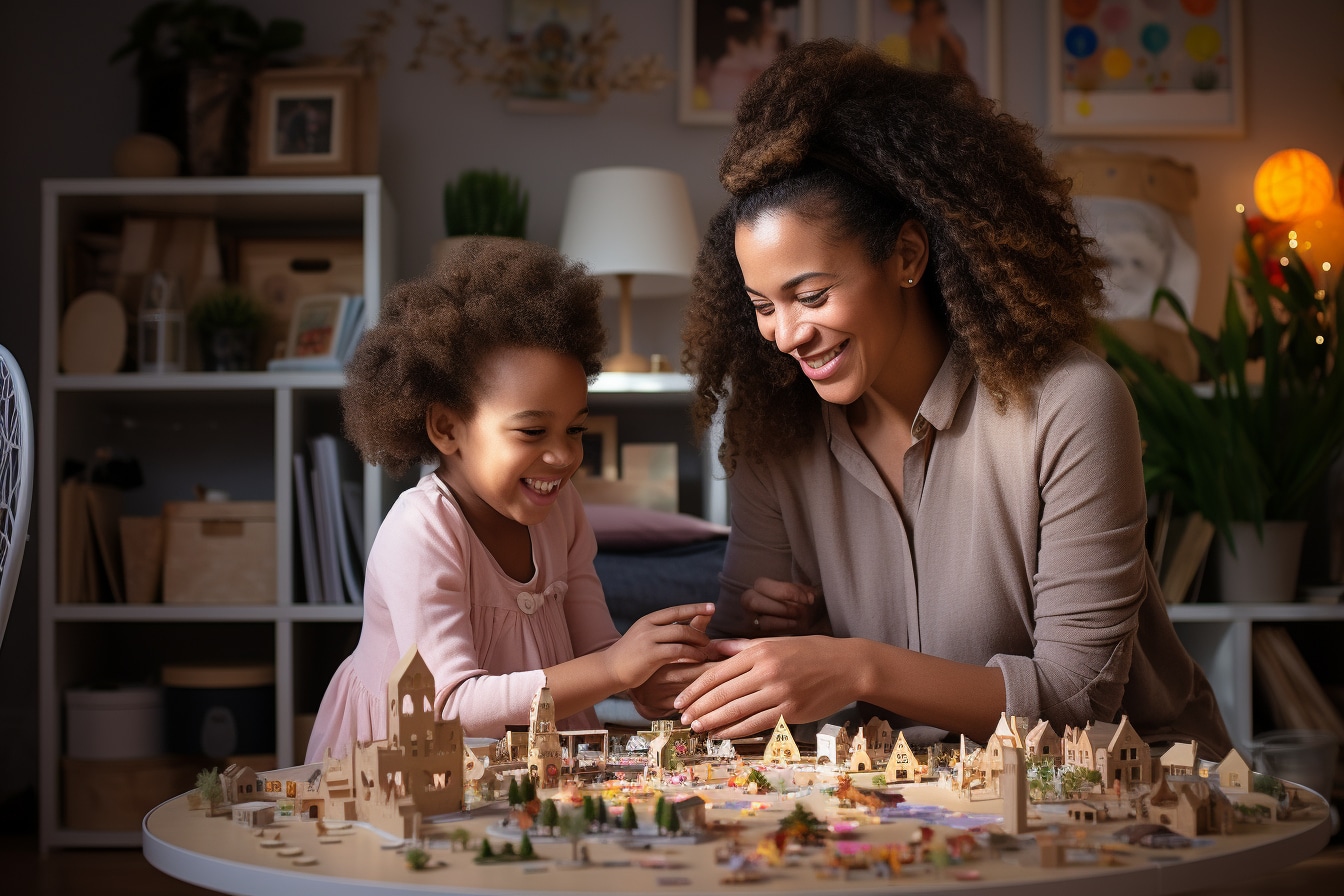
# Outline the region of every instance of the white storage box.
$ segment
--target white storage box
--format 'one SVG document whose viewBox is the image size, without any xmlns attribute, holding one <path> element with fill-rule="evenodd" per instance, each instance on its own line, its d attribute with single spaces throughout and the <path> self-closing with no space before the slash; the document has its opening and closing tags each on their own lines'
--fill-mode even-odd
<svg viewBox="0 0 1344 896">
<path fill-rule="evenodd" d="M 65 692 L 66 712 L 66 755 L 71 758 L 89 760 L 136 759 L 159 757 L 164 751 L 164 705 L 162 688 L 149 686 L 126 686 L 108 689 L 84 688 L 69 689 Z"/>
</svg>

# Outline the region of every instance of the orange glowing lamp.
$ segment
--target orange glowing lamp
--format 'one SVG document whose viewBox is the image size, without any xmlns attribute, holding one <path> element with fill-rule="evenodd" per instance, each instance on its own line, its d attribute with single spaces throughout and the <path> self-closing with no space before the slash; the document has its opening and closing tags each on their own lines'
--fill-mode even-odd
<svg viewBox="0 0 1344 896">
<path fill-rule="evenodd" d="M 1293 221 L 1320 213 L 1330 204 L 1335 192 L 1334 176 L 1326 164 L 1319 156 L 1306 150 L 1294 148 L 1279 151 L 1271 155 L 1261 164 L 1254 178 L 1253 189 L 1256 205 L 1265 217 L 1275 221 Z"/>
</svg>

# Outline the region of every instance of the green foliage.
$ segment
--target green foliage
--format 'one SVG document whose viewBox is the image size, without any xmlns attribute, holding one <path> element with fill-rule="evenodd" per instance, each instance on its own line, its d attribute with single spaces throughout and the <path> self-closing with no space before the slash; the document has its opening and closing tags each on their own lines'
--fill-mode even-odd
<svg viewBox="0 0 1344 896">
<path fill-rule="evenodd" d="M 886 778 L 884 774 L 877 774 L 872 776 L 871 781 L 871 785 L 875 787 L 885 787 L 887 783 Z"/>
<path fill-rule="evenodd" d="M 477 858 L 480 860 L 488 860 L 494 858 L 494 852 L 487 837 L 482 837 L 481 846 Z"/>
<path fill-rule="evenodd" d="M 188 313 L 189 324 L 197 334 L 207 334 L 226 329 L 247 330 L 257 330 L 267 318 L 265 308 L 255 300 L 250 291 L 240 285 L 224 284 L 203 295 L 193 303 Z"/>
<path fill-rule="evenodd" d="M 1063 768 L 1060 777 L 1060 785 L 1065 794 L 1077 793 L 1101 783 L 1101 776 L 1098 771 L 1075 765 L 1068 765 Z"/>
<path fill-rule="evenodd" d="M 535 858 L 535 853 L 533 845 L 527 832 L 525 830 L 522 834 L 518 850 L 518 857 L 525 860 Z"/>
<path fill-rule="evenodd" d="M 276 18 L 263 25 L 247 10 L 240 5 L 209 0 L 161 0 L 144 8 L 130 23 L 128 39 L 109 57 L 110 64 L 134 55 L 137 76 L 161 68 L 211 62 L 222 55 L 241 59 L 249 68 L 260 69 L 275 56 L 300 47 L 304 38 L 304 25 L 297 20 Z"/>
<path fill-rule="evenodd" d="M 825 822 L 819 819 L 803 805 L 797 804 L 790 814 L 780 821 L 779 829 L 800 843 L 810 844 L 822 842 L 826 828 Z"/>
<path fill-rule="evenodd" d="M 663 825 L 664 829 L 668 834 L 675 835 L 681 830 L 680 816 L 675 803 L 668 802 L 666 805 L 665 811 L 666 817 Z"/>
<path fill-rule="evenodd" d="M 620 823 L 621 828 L 626 832 L 630 832 L 638 828 L 637 816 L 632 801 L 628 799 L 622 812 Z"/>
<path fill-rule="evenodd" d="M 224 794 L 217 767 L 198 772 L 195 783 L 196 788 L 203 801 L 212 806 L 224 801 Z"/>
<path fill-rule="evenodd" d="M 752 769 L 747 776 L 746 783 L 749 785 L 755 783 L 758 793 L 768 793 L 773 791 L 774 787 L 759 769 Z"/>
<path fill-rule="evenodd" d="M 523 777 L 522 788 L 522 803 L 525 804 L 537 799 L 536 781 L 530 774 Z"/>
<path fill-rule="evenodd" d="M 1213 338 L 1193 327 L 1173 293 L 1160 289 L 1154 298 L 1154 308 L 1166 301 L 1184 320 L 1212 391 L 1200 392 L 1128 346 L 1103 324 L 1098 331 L 1111 362 L 1125 376 L 1136 405 L 1144 443 L 1144 476 L 1150 494 L 1171 492 L 1177 514 L 1203 514 L 1233 551 L 1232 521 L 1248 521 L 1259 530 L 1264 521 L 1302 519 L 1344 444 L 1344 370 L 1336 362 L 1335 312 L 1340 286 L 1333 293 L 1318 288 L 1298 255 L 1290 249 L 1282 287 L 1272 284 L 1257 263 L 1246 275 L 1229 281 L 1219 335 Z M 1263 386 L 1247 385 L 1246 363 L 1264 360 Z M 1255 315 L 1250 323 L 1242 313 L 1238 284 L 1254 304 Z M 1243 237 L 1248 258 L 1257 258 L 1248 230 Z"/>
<path fill-rule="evenodd" d="M 408 868 L 418 871 L 423 869 L 427 866 L 430 859 L 430 854 L 426 851 L 418 847 L 411 847 L 406 850 L 404 857 Z"/>
<path fill-rule="evenodd" d="M 548 798 L 542 802 L 540 809 L 538 823 L 546 828 L 553 833 L 559 818 L 559 814 L 557 806 L 553 799 Z"/>
<path fill-rule="evenodd" d="M 600 796 L 596 797 L 597 821 L 600 829 L 605 829 L 609 822 L 609 811 L 604 799 Z"/>
<path fill-rule="evenodd" d="M 582 814 L 585 820 L 590 826 L 596 822 L 597 818 L 597 810 L 595 801 L 591 795 L 584 795 L 582 801 Z"/>
<path fill-rule="evenodd" d="M 520 806 L 523 802 L 521 786 L 517 777 L 512 777 L 508 789 L 508 803 L 510 807 Z"/>
<path fill-rule="evenodd" d="M 655 805 L 654 817 L 657 828 L 660 833 L 666 828 L 666 816 L 668 808 L 668 804 L 665 797 L 660 795 Z"/>
<path fill-rule="evenodd" d="M 516 178 L 496 170 L 468 169 L 459 175 L 457 181 L 445 184 L 443 192 L 444 223 L 447 236 L 492 235 L 525 238 L 529 201 L 529 197 Z"/>
<path fill-rule="evenodd" d="M 1265 794 L 1270 796 L 1277 800 L 1282 800 L 1287 794 L 1286 788 L 1280 780 L 1272 776 L 1259 773 L 1252 773 L 1252 788 L 1254 792 Z"/>
</svg>

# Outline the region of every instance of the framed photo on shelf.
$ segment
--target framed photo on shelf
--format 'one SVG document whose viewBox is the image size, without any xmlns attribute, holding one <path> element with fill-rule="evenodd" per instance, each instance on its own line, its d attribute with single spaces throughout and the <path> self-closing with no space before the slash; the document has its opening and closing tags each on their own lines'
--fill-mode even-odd
<svg viewBox="0 0 1344 896">
<path fill-rule="evenodd" d="M 814 36 L 817 0 L 680 0 L 678 100 L 679 121 L 683 124 L 727 125 L 732 123 L 739 94 L 773 61 L 779 52 Z"/>
<path fill-rule="evenodd" d="M 618 458 L 617 417 L 613 415 L 590 415 L 586 422 L 587 431 L 583 435 L 582 442 L 584 454 L 582 469 L 587 477 L 614 481 L 619 478 Z"/>
<path fill-rule="evenodd" d="M 253 80 L 254 106 L 249 174 L 257 175 L 334 175 L 376 172 L 377 122 L 376 87 L 359 69 L 348 67 L 273 69 L 262 72 Z"/>
<path fill-rule="evenodd" d="M 1159 5 L 1141 0 L 1116 0 L 1103 4 L 1050 0 L 1047 38 L 1048 54 L 1049 129 L 1054 134 L 1073 136 L 1238 136 L 1244 132 L 1244 62 L 1241 0 L 1205 0 Z"/>
<path fill-rule="evenodd" d="M 856 0 L 857 40 L 873 47 L 900 64 L 925 69 L 960 72 L 970 76 L 983 96 L 998 100 L 1001 90 L 1001 0 L 909 0 L 902 2 L 887 0 Z"/>
<path fill-rule="evenodd" d="M 339 369 L 348 358 L 354 342 L 362 330 L 363 300 L 361 296 L 338 293 L 322 293 L 302 297 L 296 303 L 290 323 L 285 358 L 272 360 L 267 369 Z"/>
</svg>

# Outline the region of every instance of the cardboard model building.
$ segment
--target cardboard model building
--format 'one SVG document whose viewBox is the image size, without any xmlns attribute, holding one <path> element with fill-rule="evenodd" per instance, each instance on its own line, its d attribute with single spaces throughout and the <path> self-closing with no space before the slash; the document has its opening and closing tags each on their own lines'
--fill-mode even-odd
<svg viewBox="0 0 1344 896">
<path fill-rule="evenodd" d="M 762 761 L 767 764 L 785 764 L 798 762 L 800 758 L 800 751 L 782 714 L 781 715 L 770 738 L 765 747 Z"/>
<path fill-rule="evenodd" d="M 414 645 L 395 666 L 389 678 L 387 700 L 387 739 L 354 744 L 347 758 L 333 759 L 329 751 L 323 763 L 321 787 L 325 818 L 364 821 L 395 836 L 413 838 L 422 817 L 457 812 L 463 809 L 463 738 L 459 721 L 439 718 L 434 706 L 435 686 L 433 675 Z"/>
</svg>

